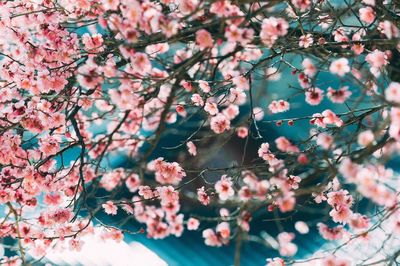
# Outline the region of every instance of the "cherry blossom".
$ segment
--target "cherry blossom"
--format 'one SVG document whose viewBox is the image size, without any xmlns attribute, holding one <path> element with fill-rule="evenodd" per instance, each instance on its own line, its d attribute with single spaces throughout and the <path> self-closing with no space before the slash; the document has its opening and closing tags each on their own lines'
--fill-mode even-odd
<svg viewBox="0 0 400 266">
<path fill-rule="evenodd" d="M 362 132 L 358 135 L 357 141 L 358 139 L 358 144 L 362 146 L 367 146 L 373 142 L 375 138 L 375 137 L 372 131 L 371 130 L 367 130 Z"/>
<path fill-rule="evenodd" d="M 313 88 L 306 91 L 306 102 L 311 105 L 316 105 L 320 104 L 323 98 L 323 91 L 319 88 Z"/>
<path fill-rule="evenodd" d="M 102 208 L 103 207 L 105 212 L 110 215 L 116 215 L 117 213 L 118 208 L 114 204 L 112 201 L 107 201 L 106 203 L 102 204 Z"/>
<path fill-rule="evenodd" d="M 374 8 L 367 6 L 369 7 L 366 7 L 359 9 L 360 19 L 364 22 L 369 24 L 374 22 L 375 18 L 376 15 L 374 10 L 372 9 Z"/>
<path fill-rule="evenodd" d="M 287 31 L 289 27 L 289 24 L 284 19 L 280 18 L 271 17 L 263 20 L 260 36 L 261 39 L 264 43 L 265 44 L 270 47 L 274 45 L 278 38 L 287 34 Z"/>
<path fill-rule="evenodd" d="M 385 92 L 385 96 L 387 100 L 393 102 L 400 103 L 400 83 L 395 82 L 391 82 L 387 88 L 386 88 Z"/>
<path fill-rule="evenodd" d="M 219 181 L 215 183 L 215 189 L 218 194 L 220 199 L 223 200 L 227 200 L 233 196 L 234 196 L 235 192 L 232 186 L 233 184 L 231 178 L 226 175 L 223 175 Z"/>
<path fill-rule="evenodd" d="M 222 114 L 217 114 L 217 115 L 211 118 L 210 125 L 211 129 L 217 134 L 220 134 L 230 129 L 230 119 L 229 121 L 227 117 Z"/>
<path fill-rule="evenodd" d="M 330 72 L 339 76 L 344 76 L 345 74 L 350 72 L 350 68 L 349 64 L 348 59 L 344 58 L 340 58 L 332 62 L 329 68 Z"/>
<path fill-rule="evenodd" d="M 202 29 L 196 32 L 196 41 L 201 49 L 212 48 L 214 44 L 213 45 L 213 40 L 211 34 L 207 31 L 203 29 Z"/>
<path fill-rule="evenodd" d="M 352 94 L 351 90 L 350 92 L 348 86 L 346 86 L 336 90 L 330 87 L 328 89 L 327 95 L 328 99 L 332 101 L 334 103 L 344 103 Z"/>
<path fill-rule="evenodd" d="M 295 223 L 295 227 L 298 232 L 302 234 L 307 234 L 309 232 L 309 228 L 307 224 L 305 222 L 301 221 L 298 221 Z"/>
<path fill-rule="evenodd" d="M 197 154 L 197 149 L 194 143 L 190 141 L 187 143 L 188 151 L 192 156 L 196 156 Z"/>
<path fill-rule="evenodd" d="M 187 222 L 188 231 L 189 230 L 197 230 L 200 224 L 200 223 L 197 219 L 193 218 L 190 218 Z"/>
<path fill-rule="evenodd" d="M 306 34 L 308 35 L 304 35 L 300 36 L 299 42 L 299 46 L 302 47 L 306 48 L 310 47 L 313 43 L 314 42 L 313 38 L 311 34 Z"/>
<path fill-rule="evenodd" d="M 270 105 L 268 106 L 269 110 L 273 113 L 277 113 L 284 112 L 288 111 L 290 107 L 290 105 L 287 101 L 281 100 L 277 101 L 272 101 Z"/>
<path fill-rule="evenodd" d="M 307 58 L 305 58 L 302 63 L 303 69 L 304 67 L 304 72 L 307 76 L 312 77 L 316 74 L 317 70 L 317 69 L 313 63 L 311 59 Z"/>
<path fill-rule="evenodd" d="M 186 175 L 185 171 L 183 169 L 178 163 L 174 162 L 173 163 L 165 162 L 163 158 L 160 157 L 150 163 L 150 168 L 155 171 L 155 175 L 156 181 L 160 183 L 161 184 L 178 184 Z"/>
</svg>

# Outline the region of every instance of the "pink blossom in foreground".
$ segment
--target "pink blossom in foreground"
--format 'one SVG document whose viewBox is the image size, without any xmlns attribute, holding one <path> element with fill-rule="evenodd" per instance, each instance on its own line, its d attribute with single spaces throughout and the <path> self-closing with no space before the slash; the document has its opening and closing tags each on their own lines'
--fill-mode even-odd
<svg viewBox="0 0 400 266">
<path fill-rule="evenodd" d="M 336 90 L 330 87 L 329 86 L 327 96 L 329 100 L 330 100 L 334 103 L 344 103 L 352 94 L 352 93 L 347 86 L 343 87 L 342 87 Z"/>
<path fill-rule="evenodd" d="M 230 120 L 229 120 L 222 114 L 217 114 L 217 115 L 211 118 L 210 125 L 211 128 L 215 133 L 220 134 L 230 129 Z"/>
<path fill-rule="evenodd" d="M 374 22 L 376 14 L 375 13 L 373 9 L 374 8 L 369 7 L 365 7 L 360 9 L 359 8 L 360 19 L 364 22 L 369 24 Z"/>
<path fill-rule="evenodd" d="M 304 72 L 307 76 L 312 77 L 316 74 L 317 70 L 317 69 L 311 60 L 312 59 L 306 58 L 305 58 L 302 63 L 303 69 L 304 67 Z"/>
<path fill-rule="evenodd" d="M 306 48 L 310 47 L 313 43 L 314 42 L 313 38 L 311 34 L 306 34 L 308 35 L 304 35 L 300 36 L 299 42 L 299 46 L 302 47 Z"/>
<path fill-rule="evenodd" d="M 200 49 L 212 48 L 214 44 L 213 45 L 213 40 L 211 34 L 207 31 L 203 29 L 202 29 L 196 32 L 196 43 L 199 45 Z"/>
<path fill-rule="evenodd" d="M 218 194 L 220 199 L 223 200 L 227 200 L 232 197 L 235 193 L 235 192 L 232 186 L 233 184 L 231 178 L 225 175 L 223 175 L 219 181 L 215 183 L 215 189 Z"/>
<path fill-rule="evenodd" d="M 202 188 L 198 188 L 197 193 L 198 200 L 204 205 L 208 205 L 210 202 L 210 198 L 209 196 L 204 189 L 204 187 L 200 187 Z"/>
<path fill-rule="evenodd" d="M 278 38 L 279 37 L 284 36 L 288 33 L 287 32 L 289 26 L 287 22 L 283 19 L 281 18 L 269 17 L 271 18 L 264 19 L 262 25 L 260 36 L 261 39 L 264 43 L 265 44 L 270 47 L 275 43 Z"/>
<path fill-rule="evenodd" d="M 316 105 L 320 104 L 323 98 L 323 91 L 319 88 L 312 88 L 308 90 L 307 90 L 305 94 L 306 94 L 306 102 L 311 105 Z"/>
<path fill-rule="evenodd" d="M 302 234 L 307 234 L 309 232 L 309 228 L 307 224 L 305 222 L 301 221 L 298 221 L 295 223 L 295 227 L 298 232 Z"/>
<path fill-rule="evenodd" d="M 270 105 L 268 106 L 269 110 L 273 113 L 277 113 L 284 112 L 288 111 L 290 107 L 290 105 L 287 101 L 281 100 L 277 101 L 272 101 Z"/>
<path fill-rule="evenodd" d="M 106 203 L 102 204 L 102 208 L 103 207 L 105 212 L 110 215 L 116 215 L 117 213 L 118 208 L 114 204 L 112 201 L 107 201 Z"/>
<path fill-rule="evenodd" d="M 193 218 L 190 218 L 187 222 L 187 226 L 188 230 L 197 230 L 200 224 L 200 223 L 197 219 Z"/>
<path fill-rule="evenodd" d="M 192 141 L 190 141 L 186 144 L 188 149 L 189 154 L 193 155 L 191 156 L 196 156 L 197 154 L 197 149 L 195 145 Z"/>
<path fill-rule="evenodd" d="M 385 92 L 385 96 L 388 101 L 393 102 L 400 103 L 400 83 L 395 82 L 391 82 L 387 88 L 386 88 Z"/>
<path fill-rule="evenodd" d="M 362 132 L 358 135 L 358 144 L 365 147 L 372 143 L 374 141 L 375 137 L 372 131 L 371 130 L 367 130 Z"/>
<path fill-rule="evenodd" d="M 280 137 L 275 140 L 275 144 L 276 143 L 278 149 L 283 152 L 293 153 L 297 153 L 300 152 L 299 148 L 292 144 L 289 140 L 284 137 Z"/>
<path fill-rule="evenodd" d="M 339 76 L 344 76 L 345 74 L 350 72 L 350 68 L 348 60 L 345 58 L 339 58 L 341 59 L 334 60 L 331 64 L 329 68 L 329 69 L 332 74 L 336 74 Z"/>
</svg>

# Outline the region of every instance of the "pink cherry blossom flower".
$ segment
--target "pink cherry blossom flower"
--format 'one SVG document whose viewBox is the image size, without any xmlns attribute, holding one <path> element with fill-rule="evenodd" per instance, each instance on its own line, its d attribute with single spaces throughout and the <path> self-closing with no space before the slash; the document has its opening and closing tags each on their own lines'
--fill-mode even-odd
<svg viewBox="0 0 400 266">
<path fill-rule="evenodd" d="M 199 94 L 193 94 L 191 98 L 191 101 L 195 104 L 193 105 L 199 106 L 203 106 L 204 104 L 204 102 L 202 98 Z"/>
<path fill-rule="evenodd" d="M 348 86 L 344 86 L 337 90 L 335 90 L 329 86 L 327 96 L 329 100 L 330 100 L 334 103 L 344 103 L 352 94 L 352 92 L 348 90 Z"/>
<path fill-rule="evenodd" d="M 235 84 L 237 88 L 244 90 L 249 90 L 249 83 L 247 78 L 243 76 L 237 76 L 232 79 L 232 83 Z"/>
<path fill-rule="evenodd" d="M 151 56 L 155 56 L 159 54 L 163 54 L 166 53 L 169 49 L 170 48 L 168 43 L 156 43 L 158 44 L 150 45 L 146 46 L 145 50 L 147 54 Z M 184 82 L 183 80 L 182 82 Z"/>
<path fill-rule="evenodd" d="M 293 210 L 296 204 L 296 198 L 295 198 L 293 193 L 291 192 L 277 199 L 276 203 L 278 206 L 280 211 L 283 212 L 289 212 Z"/>
<path fill-rule="evenodd" d="M 138 175 L 134 173 L 130 175 L 130 176 L 126 178 L 125 183 L 129 191 L 132 193 L 136 192 L 139 188 L 140 184 L 140 180 L 139 175 Z"/>
<path fill-rule="evenodd" d="M 308 164 L 309 160 L 306 154 L 302 153 L 300 153 L 297 159 L 298 163 L 303 164 L 301 165 L 305 165 Z"/>
<path fill-rule="evenodd" d="M 398 28 L 392 22 L 388 20 L 386 20 L 379 23 L 378 28 L 382 34 L 383 33 L 388 39 L 398 38 L 400 36 L 400 32 Z"/>
<path fill-rule="evenodd" d="M 106 213 L 110 215 L 116 215 L 117 213 L 118 208 L 114 204 L 112 201 L 107 201 L 107 202 L 102 204 L 102 206 L 105 212 Z"/>
<path fill-rule="evenodd" d="M 300 9 L 301 12 L 303 12 L 307 10 L 311 7 L 312 1 L 310 0 L 291 0 L 291 1 L 296 8 Z"/>
<path fill-rule="evenodd" d="M 199 46 L 201 50 L 207 49 L 208 48 L 212 48 L 214 44 L 211 34 L 206 30 L 204 29 L 200 29 L 200 30 L 196 32 L 196 42 Z"/>
<path fill-rule="evenodd" d="M 385 96 L 386 100 L 390 101 L 391 102 L 400 103 L 400 83 L 396 82 L 391 82 L 388 87 L 385 91 Z"/>
<path fill-rule="evenodd" d="M 344 224 L 348 222 L 352 215 L 353 214 L 351 210 L 346 206 L 340 205 L 342 206 L 338 206 L 331 210 L 330 213 L 329 213 L 332 218 L 333 221 L 339 223 L 344 223 Z"/>
<path fill-rule="evenodd" d="M 197 197 L 198 199 L 201 203 L 202 204 L 206 206 L 207 205 L 210 203 L 210 198 L 208 194 L 206 192 L 204 188 L 205 187 L 202 187 L 197 189 Z"/>
<path fill-rule="evenodd" d="M 302 63 L 302 65 L 304 69 L 304 75 L 305 73 L 308 77 L 312 77 L 316 74 L 317 70 L 315 66 L 311 60 L 312 59 L 306 58 L 305 58 Z"/>
<path fill-rule="evenodd" d="M 252 193 L 249 187 L 245 186 L 242 186 L 238 193 L 239 197 L 242 201 L 247 201 L 251 199 L 252 197 Z"/>
<path fill-rule="evenodd" d="M 267 143 L 263 143 L 258 150 L 258 156 L 264 160 L 266 161 L 270 161 L 275 159 L 275 155 L 273 155 L 271 151 L 269 149 L 269 144 Z"/>
<path fill-rule="evenodd" d="M 373 8 L 368 6 L 369 7 L 364 7 L 360 9 L 359 8 L 359 13 L 361 21 L 362 21 L 369 24 L 373 23 L 375 19 L 376 15 L 375 10 L 374 12 Z"/>
<path fill-rule="evenodd" d="M 352 203 L 352 196 L 348 194 L 348 191 L 344 190 L 340 190 L 338 191 L 330 192 L 327 194 L 328 198 L 327 203 L 332 206 L 347 205 L 351 205 Z"/>
<path fill-rule="evenodd" d="M 60 149 L 60 145 L 59 141 L 56 137 L 52 136 L 45 136 L 39 139 L 40 148 L 41 152 L 47 156 L 56 154 L 59 150 Z"/>
<path fill-rule="evenodd" d="M 345 231 L 343 228 L 343 226 L 339 226 L 332 228 L 330 228 L 326 225 L 322 223 L 319 223 L 317 224 L 319 232 L 322 237 L 327 240 L 338 240 L 343 238 L 344 236 Z"/>
<path fill-rule="evenodd" d="M 225 37 L 227 38 L 228 42 L 233 42 L 231 43 L 239 42 L 239 43 L 243 42 L 243 38 L 244 30 L 240 28 L 239 29 L 236 25 L 232 24 L 233 25 L 229 25 L 225 30 Z"/>
<path fill-rule="evenodd" d="M 225 108 L 222 112 L 227 119 L 232 120 L 236 118 L 239 114 L 239 107 L 237 105 L 231 104 L 226 108 Z"/>
<path fill-rule="evenodd" d="M 240 138 L 246 138 L 248 135 L 248 128 L 246 127 L 239 127 L 236 129 L 237 135 Z"/>
<path fill-rule="evenodd" d="M 199 87 L 204 93 L 209 93 L 211 90 L 211 88 L 208 82 L 203 80 L 200 80 L 198 81 Z"/>
<path fill-rule="evenodd" d="M 264 117 L 264 110 L 263 112 L 262 108 L 258 107 L 254 107 L 253 109 L 253 113 L 256 121 L 261 121 Z"/>
<path fill-rule="evenodd" d="M 275 144 L 276 143 L 278 149 L 283 152 L 295 153 L 299 153 L 300 152 L 299 148 L 291 143 L 287 138 L 283 137 L 280 137 L 275 140 Z"/>
<path fill-rule="evenodd" d="M 302 47 L 307 48 L 311 46 L 312 46 L 312 45 L 314 41 L 312 35 L 313 34 L 308 34 L 300 36 L 299 43 L 299 47 Z"/>
<path fill-rule="evenodd" d="M 400 141 L 400 124 L 394 123 L 390 125 L 389 132 L 390 137 L 391 137 L 396 140 L 399 141 Z"/>
<path fill-rule="evenodd" d="M 173 184 L 175 185 L 179 183 L 186 175 L 185 171 L 184 170 L 178 163 L 174 162 L 170 163 L 165 161 L 160 157 L 152 162 L 154 166 L 155 174 L 156 181 L 160 183 L 161 184 Z"/>
<path fill-rule="evenodd" d="M 349 221 L 349 226 L 354 229 L 359 230 L 364 230 L 369 228 L 370 222 L 368 218 L 358 213 L 355 213 L 351 218 L 350 223 Z"/>
<path fill-rule="evenodd" d="M 211 118 L 210 125 L 211 129 L 217 134 L 220 134 L 230 129 L 230 120 L 226 118 L 223 114 L 217 114 L 217 115 Z"/>
<path fill-rule="evenodd" d="M 298 76 L 298 80 L 300 84 L 301 87 L 304 88 L 309 88 L 311 85 L 311 80 L 309 76 L 308 76 L 304 73 L 300 73 Z"/>
<path fill-rule="evenodd" d="M 285 261 L 283 259 L 279 258 L 269 258 L 268 257 L 266 266 L 285 266 Z"/>
<path fill-rule="evenodd" d="M 200 224 L 199 220 L 194 218 L 189 218 L 189 220 L 187 222 L 187 226 L 188 230 L 197 230 Z"/>
<path fill-rule="evenodd" d="M 351 264 L 351 263 L 348 259 L 344 258 L 340 258 L 332 255 L 328 257 L 323 259 L 321 265 L 334 266 L 350 266 Z"/>
<path fill-rule="evenodd" d="M 393 106 L 390 110 L 390 115 L 391 123 L 394 124 L 400 124 L 400 108 L 394 107 Z"/>
<path fill-rule="evenodd" d="M 290 105 L 287 101 L 281 100 L 277 101 L 272 101 L 270 105 L 268 106 L 269 110 L 273 113 L 279 113 L 288 111 L 290 109 Z"/>
<path fill-rule="evenodd" d="M 261 29 L 260 37 L 264 44 L 265 44 L 269 47 L 272 47 L 278 38 L 279 37 L 284 36 L 286 35 L 288 31 L 289 25 L 286 20 L 285 20 L 281 18 L 270 17 L 265 19 L 264 18 Z"/>
<path fill-rule="evenodd" d="M 314 87 L 316 88 L 312 88 L 306 91 L 305 96 L 306 94 L 306 102 L 311 105 L 316 105 L 320 104 L 323 98 L 323 92 L 320 88 Z"/>
<path fill-rule="evenodd" d="M 216 228 L 216 233 L 224 239 L 228 239 L 230 236 L 230 228 L 229 223 L 225 222 L 221 222 L 223 223 L 218 224 Z"/>
<path fill-rule="evenodd" d="M 104 41 L 101 34 L 95 34 L 91 36 L 89 34 L 85 33 L 82 37 L 82 41 L 84 45 L 86 50 L 92 52 L 100 52 L 104 50 L 102 47 Z"/>
<path fill-rule="evenodd" d="M 321 147 L 326 150 L 330 149 L 332 147 L 334 139 L 331 135 L 324 133 L 319 133 L 317 137 L 316 143 Z"/>
<path fill-rule="evenodd" d="M 209 102 L 209 101 L 205 104 L 204 109 L 204 110 L 212 116 L 213 116 L 217 115 L 219 111 L 218 108 L 217 104 L 212 102 Z"/>
<path fill-rule="evenodd" d="M 372 143 L 374 141 L 375 137 L 372 131 L 371 130 L 367 130 L 360 133 L 359 134 L 357 140 L 359 145 L 365 147 Z"/>
<path fill-rule="evenodd" d="M 101 179 L 100 184 L 102 187 L 108 191 L 110 191 L 112 190 L 119 185 L 124 176 L 121 168 L 117 168 L 119 169 L 115 169 L 111 172 L 109 172 L 105 173 Z"/>
<path fill-rule="evenodd" d="M 195 156 L 197 155 L 197 149 L 195 145 L 192 141 L 188 141 L 186 145 L 187 145 L 188 151 L 190 155 Z"/>
<path fill-rule="evenodd" d="M 199 4 L 199 1 L 197 0 L 178 0 L 177 3 L 179 10 L 182 14 L 187 15 L 195 11 Z"/>
<path fill-rule="evenodd" d="M 301 221 L 297 221 L 295 224 L 295 228 L 299 233 L 303 234 L 307 234 L 309 232 L 309 228 L 307 224 L 305 222 Z"/>
<path fill-rule="evenodd" d="M 222 246 L 222 242 L 220 238 L 217 235 L 212 229 L 207 229 L 202 232 L 203 239 L 204 237 L 205 239 L 205 244 L 209 246 L 214 246 L 218 247 Z"/>
<path fill-rule="evenodd" d="M 337 127 L 341 127 L 343 124 L 343 122 L 335 113 L 328 109 L 322 112 L 323 119 L 323 123 L 326 124 L 333 124 L 337 126 Z"/>
<path fill-rule="evenodd" d="M 223 175 L 220 180 L 216 182 L 215 187 L 216 192 L 217 192 L 220 199 L 224 201 L 225 201 L 234 196 L 235 192 L 233 188 L 233 183 L 231 179 L 231 178 L 226 175 Z"/>
<path fill-rule="evenodd" d="M 137 193 L 145 199 L 150 199 L 154 197 L 154 194 L 152 190 L 149 186 L 140 186 L 139 189 L 139 193 Z"/>
<path fill-rule="evenodd" d="M 329 68 L 329 69 L 332 74 L 336 74 L 340 76 L 344 76 L 345 74 L 350 72 L 350 68 L 348 60 L 345 58 L 341 58 L 332 62 Z"/>
<path fill-rule="evenodd" d="M 279 245 L 279 252 L 281 256 L 285 256 L 287 257 L 294 256 L 297 252 L 298 248 L 297 247 L 294 243 L 290 242 L 294 239 L 295 235 L 292 233 L 282 232 L 277 236 Z"/>
<path fill-rule="evenodd" d="M 369 53 L 366 57 L 366 61 L 370 64 L 372 68 L 377 69 L 379 69 L 384 66 L 388 64 L 387 56 L 385 52 L 380 51 L 376 49 L 373 52 Z"/>
</svg>

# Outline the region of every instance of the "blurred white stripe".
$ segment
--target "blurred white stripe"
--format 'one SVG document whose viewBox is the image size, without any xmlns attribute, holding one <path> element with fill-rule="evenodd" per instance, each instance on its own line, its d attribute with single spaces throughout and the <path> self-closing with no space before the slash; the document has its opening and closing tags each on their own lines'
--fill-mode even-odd
<svg viewBox="0 0 400 266">
<path fill-rule="evenodd" d="M 140 243 L 136 242 L 132 242 L 129 244 L 123 241 L 118 243 L 110 240 L 104 241 L 100 240 L 96 237 L 87 235 L 81 238 L 85 243 L 80 252 L 72 251 L 68 249 L 60 250 L 56 248 L 47 253 L 46 257 L 46 261 L 55 265 L 72 265 L 95 266 L 126 266 L 135 265 L 158 266 L 167 266 L 168 264 L 164 261 L 155 253 Z"/>
</svg>

